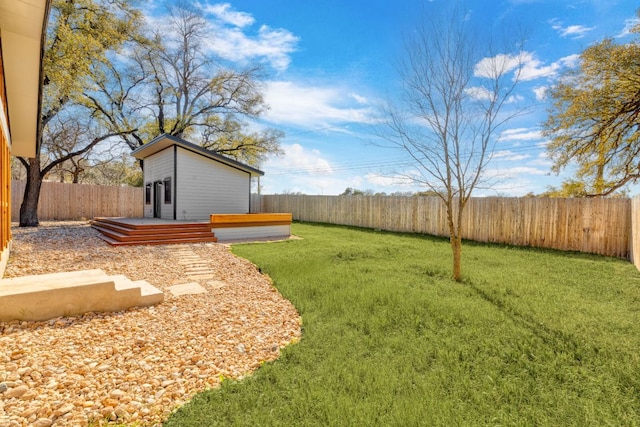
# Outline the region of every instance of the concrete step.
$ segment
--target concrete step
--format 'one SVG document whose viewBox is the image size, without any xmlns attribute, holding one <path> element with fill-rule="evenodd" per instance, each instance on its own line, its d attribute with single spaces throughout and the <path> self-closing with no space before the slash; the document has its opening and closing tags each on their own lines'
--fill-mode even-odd
<svg viewBox="0 0 640 427">
<path fill-rule="evenodd" d="M 64 287 L 77 283 L 81 284 L 90 281 L 104 280 L 109 281 L 107 274 L 102 269 L 94 269 L 90 270 L 85 270 L 69 272 L 61 272 L 37 275 L 25 276 L 12 278 L 0 279 L 0 297 L 6 293 L 31 292 L 35 289 L 54 289 L 58 287 Z"/>
<path fill-rule="evenodd" d="M 162 292 L 145 281 L 133 281 L 122 275 L 109 276 L 103 270 L 84 270 L 82 271 L 57 273 L 5 279 L 0 280 L 0 321 L 23 320 L 40 321 L 62 316 L 77 316 L 87 312 L 114 312 L 121 311 L 134 307 L 148 306 L 162 302 L 164 297 Z"/>
<path fill-rule="evenodd" d="M 137 294 L 135 295 L 139 298 L 139 302 L 138 306 L 144 306 L 153 305 L 163 301 L 164 296 L 163 292 L 159 290 L 144 280 L 132 281 L 124 275 L 114 275 L 109 277 L 114 281 L 115 289 L 119 292 L 121 292 L 133 289 Z"/>
</svg>

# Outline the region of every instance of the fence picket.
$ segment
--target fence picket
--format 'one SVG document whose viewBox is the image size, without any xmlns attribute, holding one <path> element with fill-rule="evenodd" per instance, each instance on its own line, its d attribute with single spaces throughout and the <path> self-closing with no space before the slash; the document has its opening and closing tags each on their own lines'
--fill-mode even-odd
<svg viewBox="0 0 640 427">
<path fill-rule="evenodd" d="M 143 189 L 134 187 L 112 186 L 102 186 L 83 184 L 73 184 L 54 182 L 43 182 L 38 207 L 38 220 L 76 220 L 91 219 L 98 216 L 125 217 L 143 217 Z M 18 221 L 20 207 L 25 187 L 25 181 L 13 180 L 12 184 L 11 203 L 11 215 L 12 221 Z"/>
<path fill-rule="evenodd" d="M 619 198 L 581 199 L 520 198 L 487 197 L 470 199 L 463 215 L 463 238 L 478 241 L 586 252 L 618 257 L 629 257 L 640 270 L 640 195 L 630 199 Z M 291 212 L 295 220 L 339 224 L 404 232 L 413 232 L 448 237 L 446 209 L 441 199 L 437 197 L 343 196 L 267 195 L 252 195 L 251 206 L 252 212 Z M 38 213 L 40 220 L 77 220 L 105 216 L 143 217 L 143 188 L 43 182 Z M 25 181 L 12 181 L 11 219 L 17 222 L 25 185 Z"/>
<path fill-rule="evenodd" d="M 521 198 L 487 197 L 470 199 L 463 214 L 463 238 L 478 241 L 586 252 L 619 257 L 628 257 L 630 253 L 630 237 L 632 233 L 632 203 L 630 199 L 617 198 L 581 199 Z M 393 231 L 422 233 L 448 237 L 446 209 L 442 200 L 437 197 L 344 196 L 269 195 L 255 196 L 252 206 L 260 208 L 262 212 L 292 212 L 294 220 L 349 225 Z M 634 198 L 634 225 L 640 234 L 640 199 Z M 636 243 L 635 253 L 640 254 L 640 243 Z"/>
</svg>

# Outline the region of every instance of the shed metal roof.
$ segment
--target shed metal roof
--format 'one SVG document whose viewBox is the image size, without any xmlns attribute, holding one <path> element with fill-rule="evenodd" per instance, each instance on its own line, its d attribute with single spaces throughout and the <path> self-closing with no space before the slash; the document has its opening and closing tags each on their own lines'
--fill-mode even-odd
<svg viewBox="0 0 640 427">
<path fill-rule="evenodd" d="M 142 160 L 158 152 L 174 145 L 181 147 L 213 160 L 241 170 L 251 174 L 252 177 L 263 176 L 264 172 L 242 163 L 221 155 L 180 138 L 166 134 L 162 134 L 154 139 L 133 151 L 131 155 L 138 159 Z"/>
</svg>

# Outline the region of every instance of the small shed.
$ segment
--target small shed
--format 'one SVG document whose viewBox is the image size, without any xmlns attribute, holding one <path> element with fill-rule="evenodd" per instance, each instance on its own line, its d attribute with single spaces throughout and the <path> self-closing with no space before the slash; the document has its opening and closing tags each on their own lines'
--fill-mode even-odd
<svg viewBox="0 0 640 427">
<path fill-rule="evenodd" d="M 144 200 L 144 217 L 174 220 L 209 220 L 212 213 L 227 214 L 245 214 L 251 211 L 251 178 L 265 175 L 262 171 L 216 153 L 180 138 L 164 134 L 131 152 L 134 157 L 143 161 L 145 195 Z"/>
</svg>

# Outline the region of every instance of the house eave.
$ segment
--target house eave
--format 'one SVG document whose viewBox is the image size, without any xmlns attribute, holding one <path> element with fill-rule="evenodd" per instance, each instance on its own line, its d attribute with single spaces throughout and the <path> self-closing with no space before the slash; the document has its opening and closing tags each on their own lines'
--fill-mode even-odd
<svg viewBox="0 0 640 427">
<path fill-rule="evenodd" d="M 1 45 L 9 120 L 10 142 L 12 155 L 26 157 L 34 157 L 36 152 L 36 141 L 40 115 L 42 55 L 47 18 L 50 8 L 50 0 L 0 0 L 0 41 Z"/>
<path fill-rule="evenodd" d="M 142 160 L 162 150 L 174 145 L 190 150 L 208 158 L 244 171 L 250 174 L 252 177 L 263 176 L 264 172 L 247 165 L 226 157 L 174 136 L 164 134 L 155 138 L 151 141 L 133 151 L 131 155 L 136 158 Z"/>
</svg>

